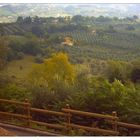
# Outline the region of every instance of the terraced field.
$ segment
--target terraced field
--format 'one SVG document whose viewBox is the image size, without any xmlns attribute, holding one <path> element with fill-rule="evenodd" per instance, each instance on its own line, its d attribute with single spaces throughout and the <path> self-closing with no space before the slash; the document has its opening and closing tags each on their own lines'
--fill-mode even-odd
<svg viewBox="0 0 140 140">
<path fill-rule="evenodd" d="M 113 33 L 109 33 L 98 35 L 100 34 L 93 34 L 89 32 L 79 31 L 74 31 L 72 32 L 65 32 L 57 33 L 57 35 L 67 36 L 71 36 L 75 41 L 76 48 L 75 48 L 67 49 L 68 50 L 73 53 L 77 52 L 76 54 L 78 57 L 81 53 L 81 56 L 96 58 L 103 59 L 108 59 L 123 60 L 127 60 L 134 59 L 140 57 L 140 48 L 139 43 L 140 45 L 140 40 L 138 35 L 122 33 L 121 35 L 119 32 Z M 80 54 L 78 55 L 77 53 L 79 52 Z M 77 47 L 78 51 L 76 51 L 76 50 Z"/>
</svg>

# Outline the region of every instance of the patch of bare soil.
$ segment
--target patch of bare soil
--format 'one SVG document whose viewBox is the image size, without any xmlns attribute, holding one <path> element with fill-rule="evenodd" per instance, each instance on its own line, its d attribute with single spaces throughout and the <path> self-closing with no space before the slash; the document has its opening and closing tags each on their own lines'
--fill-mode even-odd
<svg viewBox="0 0 140 140">
<path fill-rule="evenodd" d="M 13 133 L 7 130 L 0 127 L 0 136 L 15 136 Z"/>
</svg>

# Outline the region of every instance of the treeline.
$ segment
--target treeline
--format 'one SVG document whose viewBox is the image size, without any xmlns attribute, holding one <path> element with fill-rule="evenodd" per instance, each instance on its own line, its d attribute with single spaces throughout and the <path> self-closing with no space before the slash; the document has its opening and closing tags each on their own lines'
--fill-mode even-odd
<svg viewBox="0 0 140 140">
<path fill-rule="evenodd" d="M 72 31 L 76 29 L 81 30 L 88 30 L 86 29 L 90 26 L 98 26 L 98 24 L 100 25 L 109 24 L 107 25 L 111 24 L 110 28 L 108 30 L 112 32 L 113 31 L 114 31 L 112 27 L 113 24 L 127 24 L 133 22 L 131 23 L 136 23 L 138 19 L 138 16 L 134 15 L 135 16 L 120 19 L 116 17 L 113 17 L 115 18 L 101 16 L 97 17 L 87 17 L 79 15 L 76 15 L 72 17 L 66 16 L 68 17 L 37 17 L 39 16 L 31 17 L 23 17 L 21 16 L 17 17 L 17 19 L 15 23 L 5 24 L 1 24 L 0 27 L 0 33 L 1 35 L 6 34 L 11 34 L 11 32 L 16 34 L 20 34 L 23 35 L 22 31 L 24 30 L 26 32 L 31 31 L 29 32 L 35 33 L 35 35 L 42 37 L 44 37 L 45 32 L 49 31 L 50 32 L 63 31 L 61 32 L 68 31 Z M 127 28 L 126 26 L 126 30 L 133 30 L 135 29 L 134 26 L 130 25 L 129 24 Z M 6 33 L 5 34 L 5 29 L 8 32 Z"/>
<path fill-rule="evenodd" d="M 117 17 L 107 17 L 103 16 L 95 17 L 94 16 L 90 17 L 80 15 L 76 15 L 72 17 L 68 16 L 64 17 L 37 17 L 39 16 L 32 17 L 28 16 L 30 17 L 24 17 L 20 16 L 18 17 L 16 22 L 20 24 L 24 24 L 37 23 L 37 24 L 39 23 L 43 23 L 47 22 L 46 23 L 50 22 L 57 23 L 55 22 L 62 23 L 73 23 L 73 22 L 77 23 L 81 23 L 86 21 L 87 22 L 91 21 L 100 22 L 105 22 L 116 21 L 120 21 L 133 22 L 137 20 L 139 18 L 137 17 L 139 16 L 135 15 L 131 17 L 121 18 L 121 19 Z"/>
</svg>

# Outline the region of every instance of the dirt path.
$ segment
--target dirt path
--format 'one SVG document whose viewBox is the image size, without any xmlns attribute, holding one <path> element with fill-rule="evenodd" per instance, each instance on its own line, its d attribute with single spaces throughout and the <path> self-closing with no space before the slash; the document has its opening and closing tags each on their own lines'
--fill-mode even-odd
<svg viewBox="0 0 140 140">
<path fill-rule="evenodd" d="M 8 124 L 0 123 L 1 132 L 0 130 L 0 136 L 60 136 L 59 134 L 55 134 L 50 132 L 42 131 L 29 128 L 16 126 Z"/>
<path fill-rule="evenodd" d="M 15 133 L 12 132 L 5 129 L 1 127 L 0 128 L 0 136 L 15 136 Z"/>
</svg>

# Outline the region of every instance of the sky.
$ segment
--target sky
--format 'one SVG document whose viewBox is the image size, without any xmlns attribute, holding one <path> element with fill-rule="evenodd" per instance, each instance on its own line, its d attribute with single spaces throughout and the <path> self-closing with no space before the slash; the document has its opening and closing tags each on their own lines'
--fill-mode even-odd
<svg viewBox="0 0 140 140">
<path fill-rule="evenodd" d="M 0 0 L 0 3 L 140 3 L 140 0 Z"/>
</svg>

